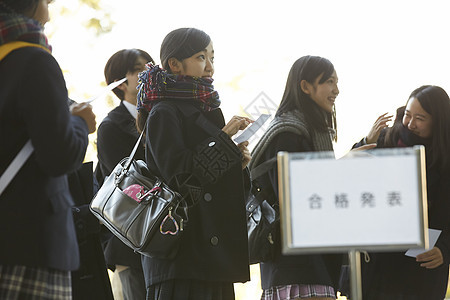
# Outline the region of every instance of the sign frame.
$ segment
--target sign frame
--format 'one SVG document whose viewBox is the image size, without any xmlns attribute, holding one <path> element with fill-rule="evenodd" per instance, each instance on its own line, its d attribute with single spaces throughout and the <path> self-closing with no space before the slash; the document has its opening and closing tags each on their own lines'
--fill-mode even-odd
<svg viewBox="0 0 450 300">
<path fill-rule="evenodd" d="M 366 155 L 374 158 L 392 155 L 414 155 L 417 163 L 417 196 L 419 200 L 417 204 L 418 217 L 415 224 L 419 226 L 419 241 L 416 243 L 383 243 L 385 244 L 357 243 L 348 245 L 304 246 L 294 245 L 293 238 L 294 229 L 292 223 L 292 218 L 302 218 L 302 213 L 296 213 L 292 212 L 291 204 L 292 200 L 290 187 L 292 186 L 290 178 L 291 164 L 292 161 L 300 160 L 331 159 L 335 160 L 333 152 L 307 152 L 297 153 L 279 152 L 277 156 L 278 166 L 279 197 L 280 213 L 282 250 L 283 254 L 334 253 L 348 252 L 356 250 L 360 251 L 400 251 L 412 248 L 428 248 L 428 222 L 427 205 L 426 184 L 425 149 L 423 145 L 405 148 L 376 149 L 363 151 L 355 151 L 353 157 L 362 157 Z M 344 159 L 352 159 L 351 155 Z M 412 178 L 412 174 L 406 174 Z M 314 225 L 310 227 L 313 229 Z"/>
</svg>

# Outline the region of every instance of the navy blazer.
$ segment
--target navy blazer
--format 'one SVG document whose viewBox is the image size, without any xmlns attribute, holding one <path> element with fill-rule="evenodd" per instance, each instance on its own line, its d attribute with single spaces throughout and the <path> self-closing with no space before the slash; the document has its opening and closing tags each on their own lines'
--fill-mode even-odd
<svg viewBox="0 0 450 300">
<path fill-rule="evenodd" d="M 30 47 L 16 50 L 11 53 L 0 62 L 0 139 L 2 143 L 0 150 L 0 172 L 2 174 L 29 138 L 35 150 L 0 197 L 0 264 L 19 265 L 55 268 L 61 270 L 75 270 L 79 264 L 78 248 L 71 209 L 73 203 L 69 190 L 66 174 L 81 166 L 88 143 L 88 126 L 82 118 L 71 115 L 68 108 L 68 95 L 63 75 L 58 64 L 52 55 L 39 48 Z"/>
</svg>

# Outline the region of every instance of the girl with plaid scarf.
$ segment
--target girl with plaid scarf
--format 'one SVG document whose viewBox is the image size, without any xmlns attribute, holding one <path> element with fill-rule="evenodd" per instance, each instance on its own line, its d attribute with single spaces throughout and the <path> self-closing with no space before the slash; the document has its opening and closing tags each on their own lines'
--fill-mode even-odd
<svg viewBox="0 0 450 300">
<path fill-rule="evenodd" d="M 168 33 L 161 46 L 161 56 L 162 68 L 151 64 L 139 75 L 138 112 L 138 126 L 141 131 L 146 123 L 146 158 L 149 169 L 182 194 L 190 204 L 188 222 L 184 227 L 184 234 L 179 251 L 174 259 L 160 259 L 144 256 L 142 258 L 147 290 L 147 299 L 192 299 L 199 300 L 206 299 L 223 300 L 234 299 L 233 282 L 244 282 L 249 280 L 249 268 L 245 206 L 245 188 L 250 183 L 246 167 L 250 159 L 247 141 L 237 145 L 230 138 L 240 130 L 244 129 L 252 122 L 248 118 L 235 116 L 226 125 L 220 107 L 219 95 L 212 85 L 212 77 L 214 73 L 214 49 L 210 37 L 202 31 L 194 28 L 181 28 Z"/>
<path fill-rule="evenodd" d="M 75 104 L 69 112 L 67 91 L 61 70 L 51 54 L 51 49 L 43 32 L 43 26 L 49 19 L 48 5 L 52 0 L 0 0 L 0 139 L 4 141 L 0 149 L 0 174 L 3 174 L 8 166 L 26 142 L 31 139 L 34 151 L 0 196 L 0 299 L 72 299 L 72 293 L 70 271 L 77 269 L 79 264 L 79 254 L 71 208 L 73 204 L 66 175 L 81 166 L 88 143 L 88 134 L 95 131 L 95 117 L 89 104 Z"/>
</svg>

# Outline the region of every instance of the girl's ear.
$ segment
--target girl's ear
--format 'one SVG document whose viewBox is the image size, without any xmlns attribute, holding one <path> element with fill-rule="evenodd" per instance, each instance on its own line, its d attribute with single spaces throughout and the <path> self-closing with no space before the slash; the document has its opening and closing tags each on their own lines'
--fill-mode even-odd
<svg viewBox="0 0 450 300">
<path fill-rule="evenodd" d="M 310 95 L 312 90 L 312 86 L 309 82 L 305 80 L 301 80 L 300 85 L 301 90 L 305 93 L 305 94 Z"/>
<path fill-rule="evenodd" d="M 127 84 L 128 86 L 127 80 L 116 87 L 119 88 L 117 89 L 124 91 L 127 89 Z M 115 80 L 114 82 L 117 81 L 119 80 Z"/>
<path fill-rule="evenodd" d="M 173 74 L 180 74 L 182 71 L 182 63 L 177 59 L 173 57 L 171 58 L 169 58 L 168 62 L 170 70 Z"/>
</svg>

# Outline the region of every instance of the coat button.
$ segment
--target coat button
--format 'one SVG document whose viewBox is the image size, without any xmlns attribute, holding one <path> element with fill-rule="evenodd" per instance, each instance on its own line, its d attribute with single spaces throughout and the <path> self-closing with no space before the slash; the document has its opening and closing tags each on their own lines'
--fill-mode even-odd
<svg viewBox="0 0 450 300">
<path fill-rule="evenodd" d="M 217 143 L 213 141 L 208 144 L 209 147 L 212 147 Z"/>
<path fill-rule="evenodd" d="M 213 236 L 210 241 L 213 246 L 217 246 L 219 241 L 219 240 L 217 236 Z"/>
<path fill-rule="evenodd" d="M 212 195 L 209 193 L 205 193 L 204 196 L 204 200 L 208 202 L 210 202 L 212 199 Z"/>
</svg>

